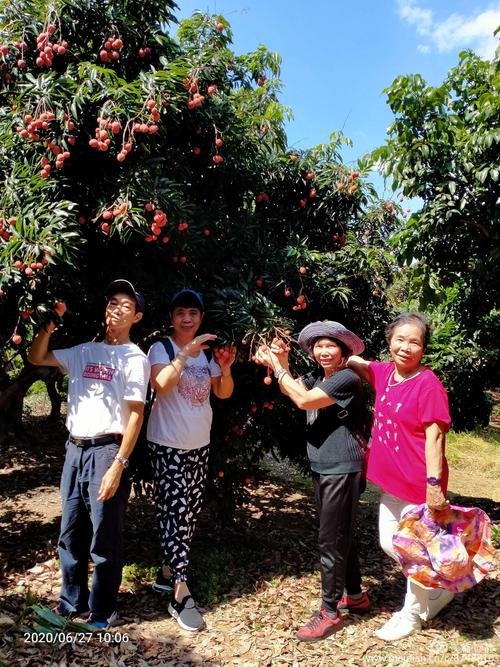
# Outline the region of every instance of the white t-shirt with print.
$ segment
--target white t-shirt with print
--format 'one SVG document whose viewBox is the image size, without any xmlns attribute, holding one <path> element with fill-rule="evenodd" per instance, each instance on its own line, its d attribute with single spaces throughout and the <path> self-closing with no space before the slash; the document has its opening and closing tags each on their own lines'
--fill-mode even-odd
<svg viewBox="0 0 500 667">
<path fill-rule="evenodd" d="M 110 433 L 123 433 L 128 422 L 130 412 L 127 401 L 145 401 L 150 372 L 148 359 L 138 346 L 132 343 L 117 345 L 109 345 L 103 342 L 89 342 L 69 348 L 53 350 L 53 354 L 60 365 L 69 376 L 68 389 L 68 404 L 66 426 L 73 437 L 94 437 Z"/>
<path fill-rule="evenodd" d="M 152 442 L 174 448 L 193 450 L 209 444 L 212 419 L 212 409 L 210 403 L 211 378 L 221 376 L 221 369 L 213 357 L 209 363 L 205 354 L 202 350 L 197 357 L 189 357 L 182 371 L 178 384 L 171 391 L 164 395 L 157 394 L 150 415 L 147 430 L 147 439 Z M 170 360 L 162 342 L 156 342 L 151 346 L 148 355 L 151 366 L 157 364 L 168 365 Z M 180 349 L 170 337 L 175 355 Z"/>
</svg>

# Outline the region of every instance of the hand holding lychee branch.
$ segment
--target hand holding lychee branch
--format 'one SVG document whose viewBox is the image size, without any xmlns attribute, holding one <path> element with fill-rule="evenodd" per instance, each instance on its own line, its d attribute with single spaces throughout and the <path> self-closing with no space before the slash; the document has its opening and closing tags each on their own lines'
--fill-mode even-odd
<svg viewBox="0 0 500 667">
<path fill-rule="evenodd" d="M 252 359 L 257 363 L 267 366 L 267 374 L 263 381 L 267 385 L 271 385 L 272 381 L 271 374 L 272 370 L 279 384 L 284 374 L 289 374 L 288 359 L 288 352 L 286 344 L 278 338 L 279 343 L 273 342 L 272 346 L 264 345 L 260 345 Z M 279 388 L 283 391 L 282 387 Z M 280 360 L 280 354 L 282 358 Z"/>
<path fill-rule="evenodd" d="M 230 372 L 230 366 L 234 363 L 236 356 L 237 350 L 235 345 L 227 345 L 222 347 L 215 350 L 214 354 L 223 374 Z"/>
<path fill-rule="evenodd" d="M 276 337 L 272 341 L 270 347 L 271 352 L 278 357 L 279 363 L 284 364 L 288 364 L 288 356 L 290 351 L 290 347 L 282 338 Z"/>
<path fill-rule="evenodd" d="M 57 329 L 58 325 L 62 323 L 62 319 L 67 309 L 66 303 L 63 301 L 57 301 L 54 306 L 53 310 L 48 312 L 46 315 L 46 319 L 44 327 L 47 333 L 51 334 Z"/>
<path fill-rule="evenodd" d="M 272 351 L 270 346 L 266 345 L 262 345 L 258 347 L 254 356 L 254 361 L 259 364 L 266 366 L 271 369 L 273 369 L 280 365 L 278 356 Z"/>
<path fill-rule="evenodd" d="M 290 330 L 285 330 L 276 327 L 274 330 L 275 334 L 270 344 L 267 341 L 265 337 L 261 334 L 253 335 L 251 346 L 252 347 L 256 337 L 259 342 L 253 353 L 251 353 L 251 360 L 258 364 L 267 366 L 267 376 L 263 379 L 264 384 L 269 385 L 273 382 L 270 373 L 272 370 L 274 374 L 285 371 L 289 373 L 288 364 L 288 355 L 290 351 Z"/>
</svg>

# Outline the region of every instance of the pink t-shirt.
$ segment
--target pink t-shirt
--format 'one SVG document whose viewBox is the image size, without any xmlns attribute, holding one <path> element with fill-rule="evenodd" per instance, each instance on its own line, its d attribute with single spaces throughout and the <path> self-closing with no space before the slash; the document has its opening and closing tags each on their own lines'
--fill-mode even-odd
<svg viewBox="0 0 500 667">
<path fill-rule="evenodd" d="M 437 377 L 430 369 L 425 368 L 420 373 L 405 381 L 398 383 L 394 380 L 394 362 L 370 362 L 369 369 L 371 377 L 370 381 L 376 392 L 370 454 L 368 464 L 367 477 L 384 491 L 406 501 L 417 504 L 425 503 L 426 495 L 425 426 L 437 421 L 448 430 L 451 422 L 446 391 Z M 446 493 L 448 478 L 448 465 L 444 458 L 442 474 L 442 491 Z"/>
</svg>

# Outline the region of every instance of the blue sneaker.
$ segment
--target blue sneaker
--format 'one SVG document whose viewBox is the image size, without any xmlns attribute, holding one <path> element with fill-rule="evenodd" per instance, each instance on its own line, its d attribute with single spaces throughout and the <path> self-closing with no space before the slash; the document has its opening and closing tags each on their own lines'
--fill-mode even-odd
<svg viewBox="0 0 500 667">
<path fill-rule="evenodd" d="M 108 619 L 98 619 L 91 613 L 88 620 L 87 619 L 86 624 L 97 630 L 106 630 L 112 627 L 123 624 L 121 619 L 115 610 Z"/>
</svg>

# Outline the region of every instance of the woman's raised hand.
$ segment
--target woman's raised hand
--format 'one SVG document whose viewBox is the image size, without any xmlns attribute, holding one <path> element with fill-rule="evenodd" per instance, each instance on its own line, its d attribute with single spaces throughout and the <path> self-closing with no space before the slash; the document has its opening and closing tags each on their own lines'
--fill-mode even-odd
<svg viewBox="0 0 500 667">
<path fill-rule="evenodd" d="M 280 361 L 286 360 L 290 351 L 290 347 L 281 338 L 275 337 L 272 341 L 270 347 L 271 352 L 277 356 Z"/>
<path fill-rule="evenodd" d="M 184 346 L 182 350 L 186 355 L 191 356 L 196 356 L 201 350 L 210 348 L 207 342 L 216 340 L 217 336 L 213 334 L 206 333 L 195 337 L 195 338 Z"/>
<path fill-rule="evenodd" d="M 236 346 L 232 345 L 226 345 L 215 350 L 214 353 L 216 360 L 223 371 L 228 368 L 234 363 L 236 356 L 237 351 Z"/>
<path fill-rule="evenodd" d="M 266 345 L 262 345 L 258 347 L 253 359 L 256 363 L 264 365 L 271 368 L 274 368 L 278 362 L 278 358 L 276 354 L 272 351 L 270 347 Z"/>
</svg>

